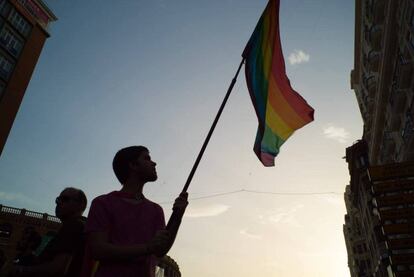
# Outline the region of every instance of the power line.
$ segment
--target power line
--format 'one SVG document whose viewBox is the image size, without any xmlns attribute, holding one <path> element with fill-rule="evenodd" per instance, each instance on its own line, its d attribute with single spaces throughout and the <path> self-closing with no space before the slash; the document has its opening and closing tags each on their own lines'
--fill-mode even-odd
<svg viewBox="0 0 414 277">
<path fill-rule="evenodd" d="M 244 189 L 241 191 L 252 193 L 264 194 L 283 195 L 327 195 L 332 194 L 337 195 L 341 195 L 344 193 L 336 192 L 274 192 L 262 191 L 248 190 L 244 190 Z"/>
<path fill-rule="evenodd" d="M 264 194 L 270 195 L 291 196 L 304 196 L 325 195 L 341 195 L 344 193 L 336 192 L 284 192 L 280 192 L 262 191 L 254 190 L 241 189 L 237 190 L 214 194 L 191 198 L 189 198 L 189 201 L 199 200 L 203 199 L 219 197 L 221 196 L 239 193 L 247 193 Z M 173 201 L 167 201 L 163 202 L 158 203 L 160 204 L 169 204 L 175 202 Z"/>
<path fill-rule="evenodd" d="M 197 200 L 209 198 L 212 198 L 225 195 L 233 194 L 242 192 L 244 190 L 240 189 L 242 190 L 238 190 L 227 192 L 214 194 L 203 196 L 191 198 L 188 199 L 192 201 L 194 200 Z M 175 201 L 165 201 L 158 204 L 167 204 L 172 203 Z"/>
</svg>

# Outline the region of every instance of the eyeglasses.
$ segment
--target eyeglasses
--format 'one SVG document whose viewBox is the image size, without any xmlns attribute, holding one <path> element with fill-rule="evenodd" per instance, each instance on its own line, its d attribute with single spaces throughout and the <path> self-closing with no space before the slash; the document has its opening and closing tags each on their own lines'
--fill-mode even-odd
<svg viewBox="0 0 414 277">
<path fill-rule="evenodd" d="M 74 201 L 78 201 L 78 200 L 68 196 L 64 195 L 62 196 L 60 196 L 56 197 L 55 202 L 56 204 L 61 203 L 66 203 L 72 200 Z"/>
</svg>

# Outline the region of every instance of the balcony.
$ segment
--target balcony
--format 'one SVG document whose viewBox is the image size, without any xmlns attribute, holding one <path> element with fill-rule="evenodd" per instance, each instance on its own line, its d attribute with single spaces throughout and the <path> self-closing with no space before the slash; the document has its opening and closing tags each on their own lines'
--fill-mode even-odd
<svg viewBox="0 0 414 277">
<path fill-rule="evenodd" d="M 401 180 L 397 179 L 398 180 L 385 181 L 378 183 L 373 184 L 373 190 L 375 195 L 382 194 L 397 192 L 414 190 L 414 181 L 409 179 L 405 180 Z M 414 218 L 414 207 L 413 209 L 413 220 Z M 382 213 L 384 211 L 381 211 L 381 215 Z M 402 209 L 401 212 L 403 212 Z"/>
<path fill-rule="evenodd" d="M 414 234 L 414 224 L 412 223 L 405 223 L 401 224 L 393 224 L 385 225 L 383 226 L 384 234 L 389 235 L 400 235 L 405 234 L 410 235 Z"/>
<path fill-rule="evenodd" d="M 408 205 L 412 203 L 414 203 L 414 194 L 400 193 L 399 194 L 382 196 L 377 196 L 376 201 L 379 208 L 392 207 L 400 206 L 403 205 Z"/>
<path fill-rule="evenodd" d="M 395 274 L 395 277 L 410 277 L 414 276 L 414 271 L 410 270 L 410 271 L 397 272 L 393 273 Z"/>
<path fill-rule="evenodd" d="M 391 259 L 394 266 L 403 265 L 414 265 L 414 254 L 401 254 L 399 255 L 392 255 Z"/>
<path fill-rule="evenodd" d="M 393 220 L 406 219 L 410 219 L 408 220 L 414 219 L 414 208 L 409 208 L 411 207 L 407 208 L 396 208 L 392 209 L 384 210 L 379 211 L 381 219 L 383 222 L 387 220 Z"/>
</svg>

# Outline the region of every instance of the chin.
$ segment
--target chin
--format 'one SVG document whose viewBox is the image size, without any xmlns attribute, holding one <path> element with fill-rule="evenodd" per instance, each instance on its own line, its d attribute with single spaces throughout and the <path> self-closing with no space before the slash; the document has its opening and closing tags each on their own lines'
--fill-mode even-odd
<svg viewBox="0 0 414 277">
<path fill-rule="evenodd" d="M 152 175 L 148 177 L 148 181 L 152 182 L 157 180 L 158 178 L 157 174 L 153 174 L 155 175 Z"/>
</svg>

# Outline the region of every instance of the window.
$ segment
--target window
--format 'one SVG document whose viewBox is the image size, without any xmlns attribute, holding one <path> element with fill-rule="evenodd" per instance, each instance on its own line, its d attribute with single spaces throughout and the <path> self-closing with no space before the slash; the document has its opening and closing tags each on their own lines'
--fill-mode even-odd
<svg viewBox="0 0 414 277">
<path fill-rule="evenodd" d="M 1 31 L 0 34 L 0 42 L 13 56 L 18 57 L 23 47 L 23 42 L 17 36 L 17 35 L 12 32 L 9 28 L 4 27 Z"/>
<path fill-rule="evenodd" d="M 9 13 L 11 9 L 11 5 L 9 4 L 7 0 L 0 0 L 0 14 L 6 18 Z"/>
<path fill-rule="evenodd" d="M 5 224 L 0 224 L 0 237 L 3 238 L 10 238 L 10 237 L 12 233 L 12 225 L 8 223 L 3 223 Z"/>
<path fill-rule="evenodd" d="M 13 26 L 26 37 L 28 36 L 31 30 L 31 26 L 28 21 L 21 16 L 17 11 L 13 9 L 9 16 L 9 19 Z"/>
<path fill-rule="evenodd" d="M 10 76 L 11 73 L 13 69 L 13 65 L 11 61 L 7 59 L 4 55 L 0 53 L 0 77 L 1 77 L 7 80 Z"/>
<path fill-rule="evenodd" d="M 365 15 L 368 19 L 369 18 L 372 16 L 373 2 L 372 0 L 366 0 L 365 3 Z"/>
</svg>

